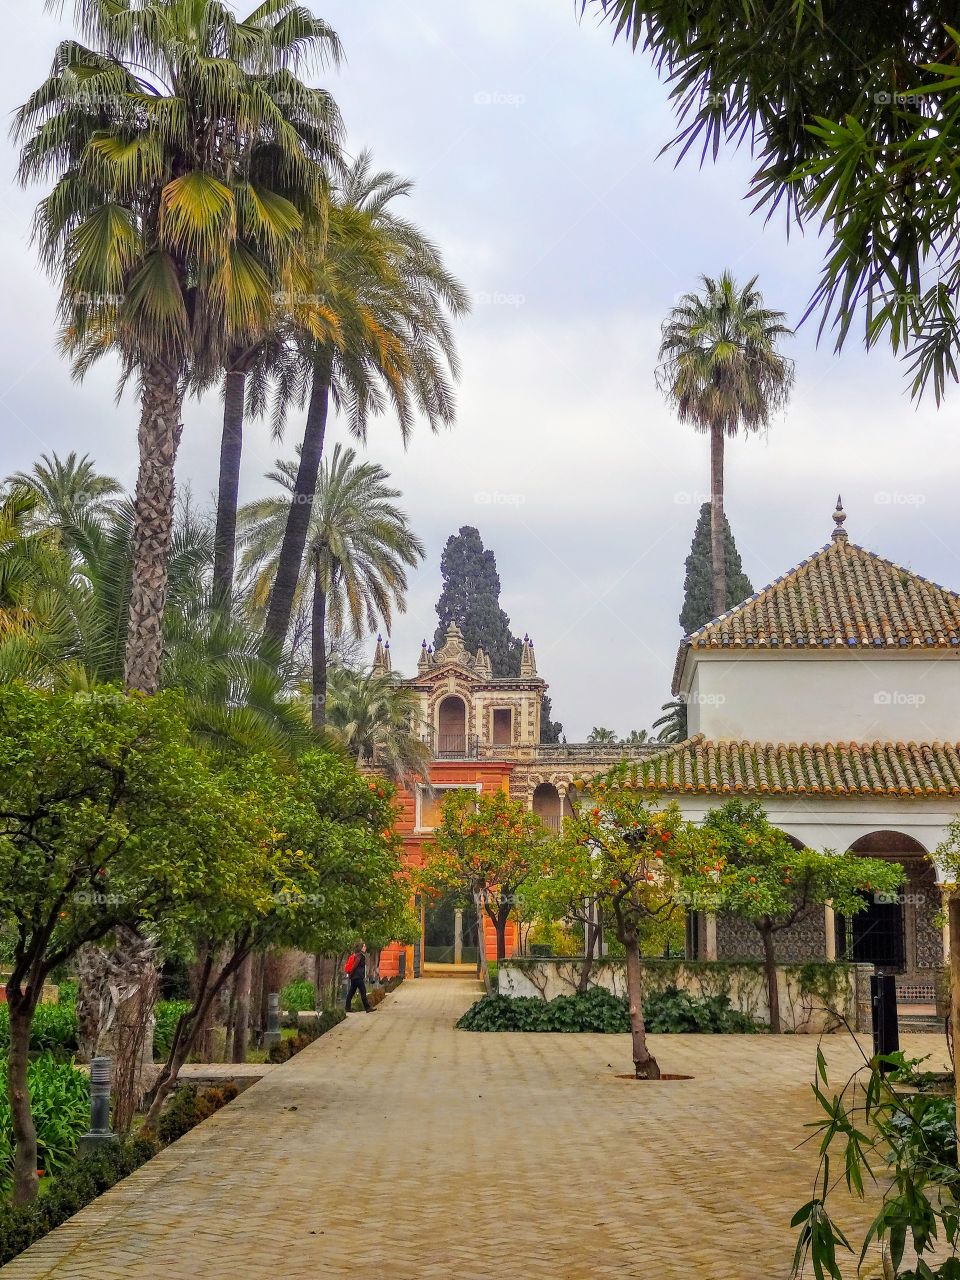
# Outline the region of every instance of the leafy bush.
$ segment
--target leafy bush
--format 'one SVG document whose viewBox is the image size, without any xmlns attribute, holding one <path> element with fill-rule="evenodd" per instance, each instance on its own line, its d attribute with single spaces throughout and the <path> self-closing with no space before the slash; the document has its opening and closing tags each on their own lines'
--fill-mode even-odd
<svg viewBox="0 0 960 1280">
<path fill-rule="evenodd" d="M 580 1032 L 623 1033 L 631 1030 L 627 1000 L 597 986 L 583 994 L 565 995 L 546 1001 L 533 997 L 486 996 L 472 1005 L 456 1024 L 459 1029 L 471 1031 Z M 648 1031 L 665 1032 L 746 1032 L 760 1029 L 750 1018 L 730 1008 L 728 997 L 721 996 L 698 1000 L 674 987 L 648 997 L 644 1004 L 644 1017 Z"/>
<path fill-rule="evenodd" d="M 60 1172 L 74 1157 L 79 1139 L 89 1128 L 89 1082 L 87 1076 L 71 1063 L 60 1062 L 48 1051 L 29 1063 L 28 1078 L 32 1109 L 37 1130 L 38 1166 L 46 1172 Z M 13 1124 L 8 1095 L 5 1089 L 0 1097 L 0 1193 L 7 1194 L 12 1182 L 13 1160 Z M 6 1061 L 0 1061 L 0 1074 L 6 1077 Z"/>
<path fill-rule="evenodd" d="M 159 1139 L 165 1145 L 174 1142 L 236 1097 L 239 1090 L 234 1082 L 229 1081 L 222 1085 L 208 1088 L 202 1091 L 192 1084 L 181 1085 L 176 1090 L 161 1114 L 157 1129 Z"/>
<path fill-rule="evenodd" d="M 177 1024 L 181 1016 L 191 1008 L 190 1001 L 180 1000 L 157 1001 L 154 1010 L 155 1021 L 154 1032 L 154 1060 L 165 1062 L 168 1056 Z"/>
<path fill-rule="evenodd" d="M 283 990 L 281 994 L 280 1005 L 281 1009 L 291 1013 L 315 1010 L 317 1005 L 316 990 L 313 983 L 305 979 L 299 979 L 289 983 Z"/>
<path fill-rule="evenodd" d="M 284 1038 L 271 1045 L 267 1055 L 267 1061 L 273 1063 L 283 1063 L 347 1018 L 343 1008 L 326 1008 L 321 1010 L 317 1018 L 301 1028 L 296 1036 Z"/>
<path fill-rule="evenodd" d="M 31 1031 L 30 1049 L 36 1052 L 50 1052 L 67 1058 L 78 1050 L 78 1026 L 75 1004 L 68 1002 L 58 1003 L 42 1003 L 36 1008 Z M 0 1051 L 4 1052 L 8 1049 L 10 1036 L 9 1009 L 6 1004 L 0 1004 Z"/>
<path fill-rule="evenodd" d="M 137 1169 L 154 1155 L 158 1149 L 157 1145 L 143 1138 L 134 1138 L 113 1147 L 108 1147 L 85 1159 L 76 1161 L 59 1173 L 50 1188 L 31 1205 L 19 1208 L 0 1203 L 0 1267 L 72 1216 L 104 1191 Z"/>
<path fill-rule="evenodd" d="M 581 1032 L 629 1032 L 629 1016 L 626 1001 L 601 988 L 592 988 L 588 993 L 557 997 L 549 1002 L 533 997 L 484 996 L 469 1009 L 456 1024 L 459 1029 L 474 1031 Z"/>
<path fill-rule="evenodd" d="M 651 993 L 644 1002 L 644 1020 L 648 1031 L 658 1033 L 749 1033 L 761 1030 L 760 1025 L 747 1015 L 733 1009 L 728 996 L 720 995 L 699 999 L 673 985 L 658 992 Z"/>
</svg>

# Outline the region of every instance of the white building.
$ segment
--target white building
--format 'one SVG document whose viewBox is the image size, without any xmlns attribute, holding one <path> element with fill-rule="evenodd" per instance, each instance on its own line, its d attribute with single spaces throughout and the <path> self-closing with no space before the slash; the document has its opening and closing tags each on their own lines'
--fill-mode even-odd
<svg viewBox="0 0 960 1280">
<path fill-rule="evenodd" d="M 781 578 L 681 641 L 673 688 L 688 704 L 688 739 L 645 763 L 643 772 L 664 798 L 677 798 L 686 816 L 698 819 L 729 795 L 761 799 L 770 818 L 800 845 L 856 852 L 901 861 L 910 879 L 901 901 L 874 903 L 847 925 L 830 912 L 782 940 L 781 959 L 798 960 L 842 954 L 892 970 L 926 994 L 945 957 L 937 870 L 930 857 L 960 808 L 960 596 L 850 542 L 839 501 L 831 542 Z M 700 921 L 691 941 L 700 955 L 719 958 L 756 954 L 755 932 L 724 918 Z"/>
</svg>

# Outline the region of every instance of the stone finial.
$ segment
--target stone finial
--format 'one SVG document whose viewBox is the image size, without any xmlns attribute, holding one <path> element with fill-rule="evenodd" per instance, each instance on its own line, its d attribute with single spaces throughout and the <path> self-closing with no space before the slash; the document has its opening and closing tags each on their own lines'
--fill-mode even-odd
<svg viewBox="0 0 960 1280">
<path fill-rule="evenodd" d="M 466 648 L 461 630 L 456 623 L 451 621 L 446 630 L 444 645 L 435 654 L 434 665 L 456 664 L 463 666 L 472 666 L 472 661 Z"/>
<path fill-rule="evenodd" d="M 390 643 L 388 639 L 384 644 L 384 663 L 386 672 L 389 673 L 392 671 L 392 657 Z"/>
<path fill-rule="evenodd" d="M 837 504 L 833 514 L 833 519 L 835 527 L 832 533 L 832 540 L 837 541 L 846 541 L 849 535 L 843 526 L 847 515 L 843 509 L 841 497 L 838 494 Z"/>
<path fill-rule="evenodd" d="M 420 656 L 418 662 L 418 671 L 422 673 L 430 668 L 431 663 L 426 639 L 425 638 L 422 643 Z"/>
<path fill-rule="evenodd" d="M 373 675 L 384 675 L 389 669 L 384 647 L 382 635 L 378 635 L 375 653 L 373 663 Z"/>
<path fill-rule="evenodd" d="M 520 674 L 521 678 L 528 678 L 536 676 L 537 672 L 535 655 L 533 643 L 529 636 L 525 635 L 523 641 L 520 664 Z"/>
<path fill-rule="evenodd" d="M 474 668 L 477 674 L 482 678 L 488 680 L 492 679 L 492 663 L 489 654 L 488 656 L 481 645 L 477 651 L 476 657 L 474 663 Z"/>
</svg>

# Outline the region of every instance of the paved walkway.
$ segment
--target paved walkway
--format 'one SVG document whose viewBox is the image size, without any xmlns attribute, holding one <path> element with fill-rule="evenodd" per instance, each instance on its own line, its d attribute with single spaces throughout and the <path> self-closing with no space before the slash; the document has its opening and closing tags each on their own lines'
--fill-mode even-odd
<svg viewBox="0 0 960 1280">
<path fill-rule="evenodd" d="M 816 1153 L 796 1146 L 815 1111 L 809 1088 L 816 1045 L 811 1037 L 653 1037 L 664 1070 L 695 1075 L 695 1080 L 642 1084 L 616 1076 L 630 1068 L 628 1037 L 589 1035 L 486 1035 L 455 1032 L 451 1024 L 477 993 L 464 979 L 406 983 L 372 1016 L 358 1014 L 290 1061 L 2 1271 L 4 1280 L 310 1280 L 316 1277 L 487 1280 L 511 1275 L 533 1280 L 596 1280 L 610 1276 L 665 1280 L 786 1280 L 794 1243 L 788 1220 L 809 1193 Z M 856 1061 L 853 1045 L 836 1036 L 828 1053 L 836 1078 Z M 916 1036 L 905 1047 L 942 1056 L 943 1038 Z"/>
</svg>

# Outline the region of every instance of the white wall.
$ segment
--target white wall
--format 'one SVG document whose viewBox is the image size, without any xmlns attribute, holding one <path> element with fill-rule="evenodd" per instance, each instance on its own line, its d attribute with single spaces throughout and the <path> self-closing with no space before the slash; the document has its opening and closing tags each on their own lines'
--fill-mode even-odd
<svg viewBox="0 0 960 1280">
<path fill-rule="evenodd" d="M 688 724 L 690 735 L 702 733 L 709 739 L 742 739 L 777 742 L 960 741 L 960 657 L 951 650 L 939 654 L 875 654 L 856 651 L 834 655 L 801 653 L 739 656 L 690 653 L 687 658 Z"/>
</svg>

